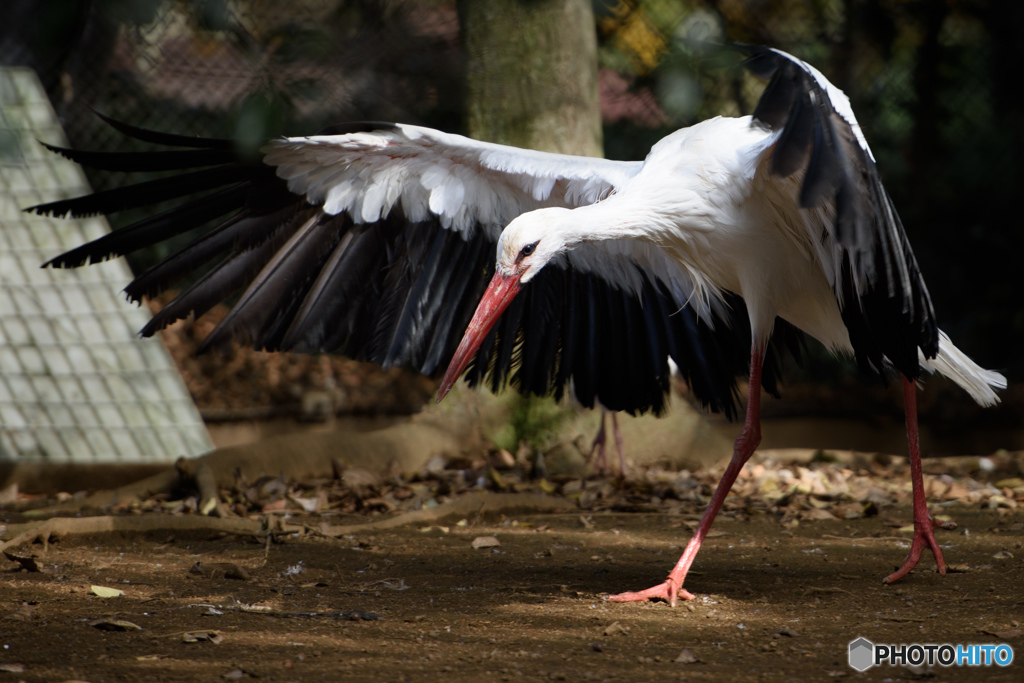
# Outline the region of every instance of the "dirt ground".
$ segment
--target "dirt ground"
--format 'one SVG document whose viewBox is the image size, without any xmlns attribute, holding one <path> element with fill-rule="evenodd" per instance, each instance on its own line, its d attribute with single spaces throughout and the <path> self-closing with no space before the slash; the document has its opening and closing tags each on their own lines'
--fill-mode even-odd
<svg viewBox="0 0 1024 683">
<path fill-rule="evenodd" d="M 899 667 L 876 667 L 860 675 L 847 666 L 848 642 L 862 636 L 876 643 L 1009 643 L 1019 659 L 1007 669 L 956 667 L 925 672 L 933 680 L 1020 680 L 1024 585 L 1023 513 L 1015 509 L 953 503 L 942 510 L 960 523 L 957 531 L 937 531 L 952 573 L 940 578 L 930 555 L 901 583 L 884 587 L 880 579 L 905 558 L 909 534 L 893 527 L 911 521 L 908 505 L 883 507 L 881 514 L 851 519 L 800 520 L 775 508 L 736 503 L 719 518 L 686 584 L 698 597 L 673 609 L 663 603 L 613 605 L 602 600 L 604 593 L 643 588 L 661 580 L 676 559 L 703 507 L 697 500 L 545 514 L 517 513 L 466 515 L 334 537 L 316 531 L 323 516 L 292 516 L 311 533 L 278 536 L 271 543 L 250 535 L 201 530 L 66 536 L 47 545 L 21 545 L 18 555 L 36 554 L 41 571 L 29 571 L 5 560 L 0 578 L 0 681 L 219 681 L 253 677 L 268 681 L 545 680 L 715 680 L 748 681 L 858 679 L 891 681 L 920 679 L 922 673 Z M 358 515 L 331 516 L 330 524 L 366 522 L 370 517 Z M 119 597 L 96 596 L 92 586 L 120 589 Z M 474 548 L 474 540 L 493 536 L 500 545 Z"/>
</svg>

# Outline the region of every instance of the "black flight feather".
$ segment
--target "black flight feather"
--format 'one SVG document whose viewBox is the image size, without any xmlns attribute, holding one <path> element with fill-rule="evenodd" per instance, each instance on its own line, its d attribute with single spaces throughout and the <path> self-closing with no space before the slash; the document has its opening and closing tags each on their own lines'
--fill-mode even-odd
<svg viewBox="0 0 1024 683">
<path fill-rule="evenodd" d="M 125 210 L 148 206 L 202 192 L 221 186 L 248 180 L 254 170 L 246 164 L 233 164 L 184 173 L 178 175 L 141 182 L 133 185 L 98 191 L 86 196 L 52 202 L 31 207 L 25 210 L 41 214 L 62 217 L 70 213 L 73 217 L 83 217 L 101 214 L 108 215 Z"/>
<path fill-rule="evenodd" d="M 218 165 L 234 161 L 234 156 L 229 150 L 209 149 L 153 152 L 146 154 L 135 152 L 108 152 L 79 150 L 42 143 L 45 148 L 81 165 L 100 170 L 123 172 L 163 172 Z"/>
<path fill-rule="evenodd" d="M 94 110 L 97 116 L 114 129 L 128 137 L 161 146 L 209 149 L 230 150 L 237 150 L 237 144 L 231 139 L 205 138 L 167 133 L 140 128 L 112 118 Z"/>
<path fill-rule="evenodd" d="M 119 230 L 111 232 L 82 246 L 64 253 L 48 261 L 43 265 L 61 268 L 71 268 L 103 261 L 128 254 L 143 248 L 154 245 L 200 226 L 236 208 L 245 193 L 245 187 L 237 186 L 171 208 L 136 222 Z"/>
</svg>

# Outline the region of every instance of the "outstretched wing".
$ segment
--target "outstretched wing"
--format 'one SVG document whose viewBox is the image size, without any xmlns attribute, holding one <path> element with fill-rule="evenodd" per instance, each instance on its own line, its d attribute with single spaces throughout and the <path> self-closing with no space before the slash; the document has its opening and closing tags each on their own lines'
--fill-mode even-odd
<svg viewBox="0 0 1024 683">
<path fill-rule="evenodd" d="M 828 81 L 817 69 L 786 53 L 766 47 L 740 46 L 750 56 L 746 63 L 753 73 L 770 79 L 754 113 L 753 120 L 781 132 L 773 149 L 769 173 L 786 177 L 803 172 L 798 202 L 801 208 L 825 207 L 834 212 L 834 222 L 824 227 L 824 234 L 807 234 L 808 243 L 820 245 L 818 253 L 835 292 L 859 365 L 878 370 L 889 362 L 907 377 L 916 378 L 920 372 L 918 348 L 930 359 L 938 353 L 938 330 L 929 296 L 898 214 L 883 186 L 870 149 L 845 94 Z"/>
<path fill-rule="evenodd" d="M 30 208 L 38 213 L 84 215 L 176 202 L 172 207 L 52 259 L 48 266 L 73 267 L 121 255 L 193 231 L 192 241 L 131 281 L 125 291 L 134 302 L 191 281 L 142 331 L 149 336 L 179 318 L 201 315 L 219 302 L 234 302 L 231 311 L 204 342 L 203 349 L 239 341 L 262 349 L 338 353 L 386 366 L 408 366 L 430 375 L 446 366 L 494 269 L 495 244 L 501 229 L 519 213 L 546 206 L 575 206 L 599 200 L 638 170 L 639 164 L 543 153 L 483 143 L 425 128 L 392 124 L 353 124 L 307 138 L 287 138 L 267 143 L 262 160 L 246 159 L 229 140 L 210 140 L 151 132 L 109 120 L 123 134 L 164 147 L 163 151 L 116 153 L 50 148 L 85 165 L 117 171 L 174 171 L 167 177 Z M 661 410 L 668 387 L 667 357 L 673 357 L 699 399 L 711 409 L 735 414 L 734 377 L 746 373 L 745 315 L 712 327 L 678 303 L 678 293 L 636 268 L 627 286 L 565 263 L 540 277 L 507 313 L 481 348 L 467 376 L 472 383 L 487 382 L 496 388 L 509 380 L 523 392 L 560 394 L 572 379 L 577 397 L 588 406 L 598 397 L 608 408 L 634 411 Z M 630 329 L 645 329 L 646 334 L 624 334 Z"/>
</svg>

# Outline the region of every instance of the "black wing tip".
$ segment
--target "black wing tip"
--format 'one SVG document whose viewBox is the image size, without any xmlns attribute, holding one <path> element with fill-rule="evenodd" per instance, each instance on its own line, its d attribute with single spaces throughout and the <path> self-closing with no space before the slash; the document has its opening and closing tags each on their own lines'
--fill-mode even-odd
<svg viewBox="0 0 1024 683">
<path fill-rule="evenodd" d="M 64 258 L 64 254 L 46 261 L 39 267 L 43 268 L 64 269 L 77 268 L 86 264 L 86 259 L 76 260 L 71 260 Z"/>
<path fill-rule="evenodd" d="M 76 264 L 70 264 L 63 258 L 64 254 L 45 261 L 40 267 L 44 269 L 49 268 L 59 269 L 77 267 L 84 264 L 84 261 Z"/>
<path fill-rule="evenodd" d="M 66 215 L 67 211 L 64 211 L 59 213 L 48 204 L 39 204 L 22 209 L 22 212 L 47 217 L 56 217 L 61 218 Z"/>
<path fill-rule="evenodd" d="M 69 214 L 75 218 L 82 218 L 100 214 L 96 211 L 88 211 L 80 212 L 75 210 L 75 202 L 78 198 L 49 202 L 32 206 L 22 209 L 24 213 L 34 214 L 40 216 L 48 217 L 65 218 Z"/>
<path fill-rule="evenodd" d="M 49 143 L 46 142 L 37 138 L 37 142 L 49 151 L 58 154 L 63 157 L 70 160 L 74 151 L 73 149 Z"/>
<path fill-rule="evenodd" d="M 151 318 L 139 332 L 139 336 L 143 338 L 150 338 L 159 332 L 164 330 L 177 321 L 185 319 L 189 315 L 170 317 L 163 317 L 158 313 Z M 141 301 L 134 300 L 133 303 L 141 303 Z M 199 355 L 199 350 L 196 355 Z"/>
<path fill-rule="evenodd" d="M 167 133 L 144 128 L 129 124 L 92 109 L 95 115 L 99 117 L 102 121 L 125 136 L 144 142 L 173 147 L 181 147 L 207 149 L 234 149 L 237 141 L 221 138 L 213 138 Z"/>
<path fill-rule="evenodd" d="M 146 133 L 151 132 L 121 121 L 110 116 L 90 106 L 89 109 L 106 124 L 123 134 L 129 137 L 140 139 L 144 139 Z"/>
<path fill-rule="evenodd" d="M 114 252 L 93 252 L 87 249 L 91 243 L 79 248 L 63 253 L 48 260 L 40 266 L 44 268 L 69 269 L 106 262 L 122 255 Z"/>
</svg>

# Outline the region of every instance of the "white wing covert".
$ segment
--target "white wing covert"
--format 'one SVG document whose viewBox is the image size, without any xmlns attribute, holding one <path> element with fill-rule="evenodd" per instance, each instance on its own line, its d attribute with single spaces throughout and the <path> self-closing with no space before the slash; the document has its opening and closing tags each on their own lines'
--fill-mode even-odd
<svg viewBox="0 0 1024 683">
<path fill-rule="evenodd" d="M 278 176 L 286 180 L 290 191 L 304 196 L 330 214 L 348 213 L 355 222 L 366 223 L 382 219 L 398 206 L 411 221 L 422 221 L 436 215 L 442 226 L 467 236 L 480 226 L 494 242 L 504 227 L 517 216 L 533 209 L 554 206 L 570 208 L 596 202 L 640 169 L 641 162 L 622 162 L 533 151 L 479 141 L 418 126 L 395 124 L 386 128 L 342 134 L 287 138 L 270 142 L 263 149 L 266 163 L 276 167 Z"/>
</svg>

